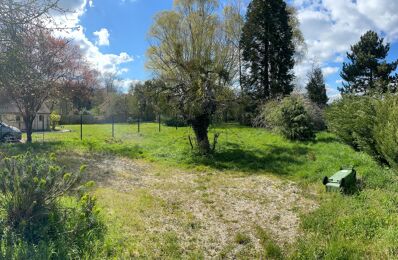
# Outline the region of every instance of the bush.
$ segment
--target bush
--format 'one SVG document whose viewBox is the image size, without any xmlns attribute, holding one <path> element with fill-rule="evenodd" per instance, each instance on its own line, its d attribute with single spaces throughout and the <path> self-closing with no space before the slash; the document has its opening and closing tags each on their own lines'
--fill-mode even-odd
<svg viewBox="0 0 398 260">
<path fill-rule="evenodd" d="M 256 123 L 281 133 L 285 137 L 291 140 L 312 140 L 315 136 L 316 126 L 322 129 L 323 122 L 320 111 L 315 110 L 315 106 L 308 101 L 303 97 L 299 95 L 292 95 L 285 98 L 281 101 L 273 100 L 266 103 L 260 116 Z"/>
<path fill-rule="evenodd" d="M 397 167 L 398 165 L 398 96 L 394 95 L 387 95 L 382 99 L 376 101 L 376 116 L 374 121 L 373 136 L 377 151 L 390 166 Z"/>
<path fill-rule="evenodd" d="M 79 174 L 73 174 L 65 173 L 62 168 L 56 165 L 54 156 L 36 156 L 29 153 L 15 157 L 1 159 L 0 164 L 0 177 L 2 181 L 0 185 L 1 196 L 0 201 L 0 258 L 13 259 L 78 258 L 93 254 L 95 245 L 103 239 L 104 226 L 99 217 L 99 211 L 95 204 L 95 199 L 84 192 L 86 186 L 76 187 L 83 168 Z M 77 191 L 77 197 L 69 197 L 72 191 Z"/>
<path fill-rule="evenodd" d="M 173 117 L 175 118 L 170 118 L 166 120 L 165 119 L 165 124 L 166 126 L 175 127 L 183 127 L 188 126 L 188 124 L 186 120 L 181 117 Z"/>
<path fill-rule="evenodd" d="M 59 124 L 61 120 L 61 116 L 57 113 L 54 111 L 50 114 L 50 118 L 52 129 L 53 130 L 55 130 L 56 126 L 59 125 Z"/>
<path fill-rule="evenodd" d="M 368 153 L 379 161 L 395 167 L 398 165 L 398 97 L 394 95 L 386 95 L 381 97 L 355 96 L 347 95 L 332 104 L 326 112 L 327 124 L 330 131 L 334 133 L 345 142 L 358 150 Z"/>
<path fill-rule="evenodd" d="M 373 137 L 373 132 L 374 122 L 376 115 L 374 97 L 346 95 L 341 99 L 334 102 L 326 111 L 326 118 L 328 129 L 339 137 L 345 142 L 353 147 L 357 150 L 362 150 L 375 157 L 379 157 Z"/>
</svg>

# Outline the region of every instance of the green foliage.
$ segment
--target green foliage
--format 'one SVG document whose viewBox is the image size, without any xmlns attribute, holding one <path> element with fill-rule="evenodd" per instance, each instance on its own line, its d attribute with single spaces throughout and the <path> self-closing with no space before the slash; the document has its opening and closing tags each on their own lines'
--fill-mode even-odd
<svg viewBox="0 0 398 260">
<path fill-rule="evenodd" d="M 328 101 L 328 98 L 326 92 L 326 87 L 322 71 L 320 67 L 315 67 L 308 76 L 309 80 L 306 87 L 308 95 L 309 100 L 320 107 L 325 107 Z"/>
<path fill-rule="evenodd" d="M 175 127 L 186 127 L 188 125 L 187 121 L 180 117 L 172 117 L 170 118 L 165 120 L 164 122 L 166 126 Z"/>
<path fill-rule="evenodd" d="M 95 199 L 84 192 L 84 186 L 79 187 L 79 196 L 76 198 L 68 196 L 76 186 L 80 175 L 85 170 L 82 166 L 80 174 L 73 174 L 65 173 L 62 168 L 56 165 L 54 156 L 37 156 L 27 153 L 15 157 L 5 158 L 0 161 L 0 178 L 2 182 L 0 186 L 1 193 L 0 200 L 0 224 L 2 228 L 0 234 L 0 258 L 11 259 L 30 259 L 73 258 L 91 255 L 95 253 L 94 248 L 100 241 L 103 236 L 104 227 L 99 218 L 99 211 L 95 204 Z"/>
<path fill-rule="evenodd" d="M 377 100 L 376 105 L 376 116 L 374 121 L 374 125 L 373 134 L 377 150 L 384 159 L 392 166 L 397 167 L 398 165 L 398 96 L 394 95 L 385 95 L 382 100 Z"/>
<path fill-rule="evenodd" d="M 329 130 L 337 135 L 345 142 L 357 149 L 365 152 L 376 158 L 379 161 L 395 167 L 398 166 L 398 151 L 397 147 L 398 141 L 398 122 L 397 118 L 398 98 L 396 95 L 387 94 L 380 97 L 358 96 L 346 95 L 341 99 L 335 102 L 327 109 L 326 116 Z"/>
<path fill-rule="evenodd" d="M 139 134 L 135 133 L 136 128 L 130 125 L 119 124 L 115 126 L 117 138 L 123 140 L 119 143 L 106 143 L 105 139 L 111 135 L 111 125 L 95 125 L 85 126 L 87 142 L 80 142 L 79 137 L 79 126 L 64 126 L 74 131 L 61 134 L 56 132 L 46 135 L 47 142 L 41 144 L 42 135 L 34 134 L 38 142 L 29 147 L 38 151 L 74 151 L 80 154 L 110 153 L 136 159 L 137 151 L 142 152 L 141 158 L 153 162 L 156 169 L 152 174 L 169 172 L 169 168 L 212 173 L 205 176 L 212 179 L 220 169 L 225 173 L 223 181 L 228 182 L 230 178 L 258 175 L 272 175 L 285 180 L 297 182 L 304 190 L 297 195 L 316 200 L 319 206 L 300 216 L 302 227 L 299 242 L 289 247 L 275 243 L 266 233 L 259 233 L 257 237 L 263 250 L 262 257 L 267 259 L 278 258 L 278 251 L 282 251 L 282 260 L 288 258 L 292 249 L 294 259 L 335 259 L 339 257 L 346 259 L 370 258 L 375 259 L 397 259 L 398 232 L 396 230 L 398 191 L 396 172 L 383 168 L 366 153 L 356 152 L 349 146 L 342 143 L 334 134 L 323 132 L 317 133 L 316 142 L 291 142 L 277 135 L 260 128 L 252 128 L 231 124 L 211 127 L 210 134 L 221 132 L 216 152 L 209 157 L 198 156 L 190 150 L 186 136 L 191 133 L 189 128 L 163 127 L 159 134 L 156 123 L 144 123 Z M 148 217 L 158 214 L 161 218 L 170 211 L 162 207 L 161 199 L 151 194 L 145 189 L 133 189 L 132 193 L 120 192 L 110 188 L 100 188 L 95 192 L 102 206 L 110 209 L 115 214 L 106 214 L 108 230 L 106 239 L 105 250 L 109 252 L 108 258 L 130 258 L 134 257 L 151 258 L 164 258 L 171 255 L 176 256 L 172 244 L 181 242 L 169 239 L 164 233 L 148 234 L 146 221 Z M 324 176 L 331 176 L 343 165 L 355 165 L 362 184 L 360 193 L 348 196 L 325 194 L 321 181 Z M 26 144 L 0 146 L 0 150 L 10 153 L 17 153 L 26 149 Z M 188 248 L 183 246 L 185 253 L 182 257 L 201 250 L 197 247 Z M 246 251 L 241 258 L 256 258 Z M 243 246 L 232 241 L 235 247 L 250 247 L 251 243 Z M 210 182 L 208 188 L 213 190 L 215 186 Z M 175 218 L 175 209 L 171 213 Z M 185 210 L 181 216 L 187 216 Z M 187 233 L 192 234 L 192 228 Z M 124 255 L 126 251 L 132 254 Z"/>
<path fill-rule="evenodd" d="M 240 15 L 228 4 L 222 6 L 218 0 L 207 1 L 199 0 L 180 0 L 175 2 L 173 10 L 159 13 L 156 17 L 149 34 L 151 45 L 147 53 L 148 58 L 147 67 L 152 70 L 163 79 L 167 80 L 164 91 L 177 103 L 181 114 L 192 119 L 188 122 L 192 125 L 196 138 L 196 144 L 200 153 L 206 155 L 212 152 L 207 134 L 211 116 L 215 113 L 219 104 L 216 99 L 224 93 L 225 88 L 231 86 L 237 72 L 238 66 L 237 43 L 240 32 Z"/>
<path fill-rule="evenodd" d="M 50 120 L 52 128 L 52 130 L 55 130 L 56 126 L 60 123 L 61 119 L 61 114 L 60 116 L 57 112 L 53 111 L 50 115 Z"/>
<path fill-rule="evenodd" d="M 293 44 L 293 30 L 292 26 L 296 23 L 290 23 L 293 12 L 288 10 L 285 1 L 281 0 L 254 0 L 249 4 L 246 17 L 246 21 L 243 27 L 240 44 L 242 50 L 243 60 L 244 73 L 242 81 L 245 93 L 250 94 L 255 101 L 262 101 L 273 98 L 290 94 L 293 89 L 292 81 L 294 76 L 292 71 L 295 61 L 294 62 L 295 47 Z M 299 35 L 296 31 L 295 35 Z"/>
<path fill-rule="evenodd" d="M 291 140 L 312 140 L 315 136 L 314 124 L 315 120 L 312 116 L 311 108 L 307 105 L 305 99 L 301 96 L 297 95 L 293 95 L 285 98 L 281 101 L 270 101 L 265 106 L 260 120 L 264 122 L 263 124 L 267 127 L 275 130 L 281 133 L 285 137 Z"/>
<path fill-rule="evenodd" d="M 373 156 L 378 157 L 378 153 L 376 149 L 376 145 L 373 136 L 373 130 L 376 113 L 374 99 L 375 98 L 363 96 L 364 97 L 349 95 L 345 95 L 343 98 L 336 101 L 325 111 L 328 128 L 329 130 L 339 136 L 342 140 L 355 148 L 355 149 L 364 151 Z"/>
<path fill-rule="evenodd" d="M 360 94 L 385 93 L 388 91 L 395 91 L 395 86 L 389 84 L 395 79 L 391 75 L 396 69 L 398 64 L 398 60 L 390 63 L 386 62 L 386 58 L 390 49 L 390 43 L 384 44 L 384 39 L 379 37 L 377 33 L 373 31 L 369 31 L 362 35 L 360 41 L 351 47 L 351 53 L 347 53 L 347 57 L 351 63 L 343 63 L 343 67 L 341 72 L 341 76 L 345 82 L 342 88 L 339 89 L 341 93 L 350 94 L 362 93 Z"/>
</svg>

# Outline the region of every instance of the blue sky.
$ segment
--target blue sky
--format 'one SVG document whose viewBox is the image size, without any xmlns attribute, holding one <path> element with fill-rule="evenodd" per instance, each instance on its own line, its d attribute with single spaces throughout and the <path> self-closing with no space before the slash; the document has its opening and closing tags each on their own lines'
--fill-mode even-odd
<svg viewBox="0 0 398 260">
<path fill-rule="evenodd" d="M 151 78 L 151 72 L 145 69 L 145 55 L 148 45 L 147 34 L 155 16 L 158 12 L 172 8 L 172 0 L 62 0 L 61 3 L 71 9 L 76 11 L 67 22 L 71 25 L 79 26 L 80 30 L 72 31 L 68 37 L 73 37 L 87 54 L 88 60 L 97 66 L 99 70 L 117 73 L 122 87 L 127 88 L 129 84 L 141 80 L 145 80 Z M 352 44 L 359 40 L 360 35 L 370 29 L 374 30 L 382 34 L 392 45 L 389 60 L 398 59 L 398 1 L 382 0 L 358 0 L 354 1 L 342 0 L 289 0 L 289 4 L 293 5 L 297 8 L 302 30 L 308 46 L 308 52 L 305 60 L 296 66 L 295 70 L 298 85 L 305 85 L 306 75 L 314 62 L 319 64 L 323 69 L 328 85 L 328 95 L 332 98 L 338 97 L 337 87 L 341 84 L 339 74 L 346 52 Z"/>
<path fill-rule="evenodd" d="M 92 42 L 96 42 L 97 38 L 93 33 L 105 27 L 109 33 L 109 46 L 99 46 L 102 53 L 117 53 L 126 52 L 134 58 L 134 61 L 125 64 L 120 66 L 122 68 L 127 68 L 129 71 L 120 75 L 124 77 L 139 80 L 145 80 L 151 77 L 151 73 L 145 69 L 145 55 L 148 45 L 147 34 L 152 24 L 154 16 L 161 11 L 172 7 L 172 0 L 157 0 L 115 1 L 105 1 L 104 0 L 94 2 L 94 7 L 88 9 L 81 19 L 81 24 L 85 29 L 85 33 Z"/>
</svg>

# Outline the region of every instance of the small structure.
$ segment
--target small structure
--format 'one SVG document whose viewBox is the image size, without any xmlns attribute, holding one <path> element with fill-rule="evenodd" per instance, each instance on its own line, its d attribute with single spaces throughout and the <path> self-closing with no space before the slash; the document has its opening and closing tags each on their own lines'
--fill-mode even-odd
<svg viewBox="0 0 398 260">
<path fill-rule="evenodd" d="M 355 169 L 351 167 L 352 168 L 345 168 L 347 169 L 340 168 L 342 169 L 329 178 L 325 176 L 323 180 L 323 183 L 326 187 L 326 191 L 337 191 L 346 192 L 353 188 L 355 188 L 357 182 L 356 173 Z"/>
<path fill-rule="evenodd" d="M 4 122 L 8 125 L 18 128 L 22 131 L 26 131 L 25 125 L 23 117 L 18 108 L 15 104 L 11 103 L 0 103 L 0 122 Z M 34 131 L 46 131 L 50 130 L 50 115 L 51 113 L 48 107 L 44 103 L 37 113 L 32 126 Z"/>
</svg>

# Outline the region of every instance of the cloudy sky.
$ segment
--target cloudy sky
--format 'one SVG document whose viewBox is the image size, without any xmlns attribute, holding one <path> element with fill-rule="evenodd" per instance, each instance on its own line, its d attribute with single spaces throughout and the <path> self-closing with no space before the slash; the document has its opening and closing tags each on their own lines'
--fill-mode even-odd
<svg viewBox="0 0 398 260">
<path fill-rule="evenodd" d="M 160 11 L 171 8 L 173 0 L 60 0 L 63 6 L 74 11 L 65 21 L 69 26 L 79 28 L 68 33 L 67 37 L 73 38 L 81 47 L 87 55 L 87 59 L 103 72 L 117 72 L 121 80 L 120 84 L 126 88 L 132 82 L 151 78 L 151 72 L 145 69 L 145 53 L 148 46 L 147 33 L 153 21 L 154 15 Z M 357 42 L 360 36 L 368 30 L 375 30 L 392 43 L 389 60 L 398 59 L 398 1 L 394 0 L 288 0 L 289 4 L 293 5 L 297 8 L 302 30 L 308 46 L 308 53 L 306 59 L 294 69 L 299 83 L 304 83 L 308 71 L 314 62 L 321 65 L 327 80 L 329 97 L 333 98 L 338 94 L 336 89 L 341 84 L 339 74 L 345 54 L 353 43 Z"/>
</svg>

